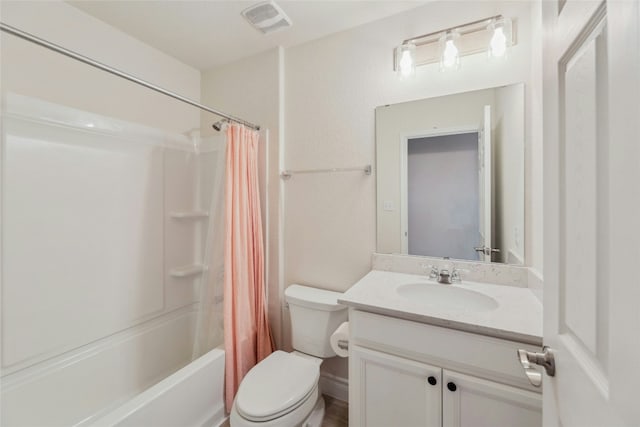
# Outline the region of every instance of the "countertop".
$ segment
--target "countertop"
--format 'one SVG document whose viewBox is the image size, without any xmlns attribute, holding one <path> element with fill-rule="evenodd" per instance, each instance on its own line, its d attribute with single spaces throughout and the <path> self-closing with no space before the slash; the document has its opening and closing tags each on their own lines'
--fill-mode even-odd
<svg viewBox="0 0 640 427">
<path fill-rule="evenodd" d="M 397 289 L 400 285 L 412 283 L 436 284 L 426 276 L 374 270 L 362 278 L 339 298 L 339 302 L 350 307 L 361 310 L 408 320 L 414 321 L 536 345 L 542 345 L 542 305 L 529 288 L 464 281 L 460 284 L 446 285 L 437 285 L 464 289 L 482 293 L 496 300 L 498 307 L 487 311 L 477 311 L 461 309 L 446 309 L 426 304 L 418 298 L 409 299 L 397 293 Z"/>
</svg>

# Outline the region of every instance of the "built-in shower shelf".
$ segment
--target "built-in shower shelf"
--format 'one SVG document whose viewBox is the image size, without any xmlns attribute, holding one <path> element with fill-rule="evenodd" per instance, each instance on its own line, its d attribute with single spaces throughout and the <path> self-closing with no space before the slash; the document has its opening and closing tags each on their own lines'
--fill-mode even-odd
<svg viewBox="0 0 640 427">
<path fill-rule="evenodd" d="M 170 212 L 170 217 L 176 219 L 183 219 L 190 220 L 188 219 L 194 220 L 206 218 L 209 216 L 209 213 L 205 211 L 180 211 L 176 212 Z"/>
<path fill-rule="evenodd" d="M 170 270 L 170 275 L 173 277 L 185 277 L 194 276 L 202 273 L 205 269 L 204 265 L 194 264 L 195 265 L 190 265 L 178 267 L 174 268 Z"/>
</svg>

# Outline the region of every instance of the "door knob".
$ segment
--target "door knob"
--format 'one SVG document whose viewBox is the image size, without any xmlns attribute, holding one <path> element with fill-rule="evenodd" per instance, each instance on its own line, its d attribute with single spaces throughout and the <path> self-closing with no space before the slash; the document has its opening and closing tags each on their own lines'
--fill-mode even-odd
<svg viewBox="0 0 640 427">
<path fill-rule="evenodd" d="M 553 353 L 549 347 L 545 346 L 542 353 L 538 352 L 529 352 L 523 349 L 519 349 L 517 352 L 518 358 L 525 371 L 525 373 L 532 385 L 539 388 L 542 383 L 542 374 L 532 366 L 535 365 L 543 366 L 548 376 L 555 376 L 555 362 Z"/>
</svg>

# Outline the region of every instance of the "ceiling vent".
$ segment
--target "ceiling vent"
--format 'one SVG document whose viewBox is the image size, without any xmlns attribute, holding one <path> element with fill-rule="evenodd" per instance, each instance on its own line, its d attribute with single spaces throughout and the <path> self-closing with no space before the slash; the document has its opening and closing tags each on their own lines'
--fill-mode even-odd
<svg viewBox="0 0 640 427">
<path fill-rule="evenodd" d="M 265 34 L 277 31 L 286 27 L 290 27 L 292 23 L 290 19 L 276 3 L 272 1 L 267 1 L 252 6 L 241 12 L 242 16 L 259 31 Z"/>
</svg>

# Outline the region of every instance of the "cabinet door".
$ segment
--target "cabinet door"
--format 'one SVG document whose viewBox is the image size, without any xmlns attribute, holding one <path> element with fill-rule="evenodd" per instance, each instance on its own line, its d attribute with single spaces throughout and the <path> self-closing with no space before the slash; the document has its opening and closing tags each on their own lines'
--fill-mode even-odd
<svg viewBox="0 0 640 427">
<path fill-rule="evenodd" d="M 516 427 L 540 427 L 542 423 L 542 399 L 540 394 L 493 382 L 449 371 L 443 369 L 443 381 L 442 385 L 443 401 L 443 427 Z"/>
<path fill-rule="evenodd" d="M 441 426 L 441 405 L 442 401 L 441 374 L 440 368 L 367 349 L 354 345 L 350 357 L 350 426 L 382 427 L 399 426 L 408 427 Z"/>
</svg>

